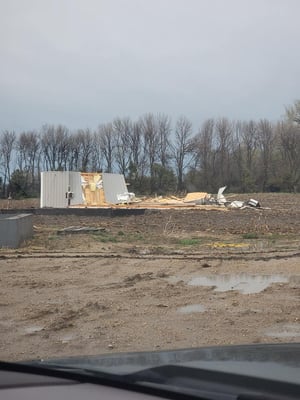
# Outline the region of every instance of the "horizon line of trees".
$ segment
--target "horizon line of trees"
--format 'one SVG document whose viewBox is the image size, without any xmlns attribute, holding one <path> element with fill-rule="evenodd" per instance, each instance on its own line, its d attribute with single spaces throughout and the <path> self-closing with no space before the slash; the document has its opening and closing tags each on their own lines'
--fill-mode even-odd
<svg viewBox="0 0 300 400">
<path fill-rule="evenodd" d="M 226 118 L 208 119 L 195 131 L 190 120 L 181 115 L 173 125 L 169 116 L 164 114 L 146 114 L 134 121 L 129 118 L 115 118 L 112 122 L 100 125 L 96 130 L 84 129 L 70 130 L 62 125 L 45 125 L 39 130 L 24 131 L 18 135 L 13 131 L 1 131 L 0 136 L 0 192 L 2 197 L 14 196 L 14 198 L 40 196 L 40 172 L 50 170 L 92 172 L 100 171 L 122 173 L 130 186 L 130 191 L 134 191 L 138 194 L 163 194 L 188 191 L 202 191 L 215 192 L 219 186 L 227 185 L 231 192 L 287 191 L 298 192 L 300 188 L 300 99 L 285 109 L 285 117 L 276 123 L 263 119 L 256 121 L 233 121 Z"/>
</svg>

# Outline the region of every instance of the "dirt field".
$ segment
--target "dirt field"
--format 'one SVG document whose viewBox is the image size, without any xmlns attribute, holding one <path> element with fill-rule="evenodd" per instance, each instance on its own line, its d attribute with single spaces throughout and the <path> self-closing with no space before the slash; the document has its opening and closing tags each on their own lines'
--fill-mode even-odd
<svg viewBox="0 0 300 400">
<path fill-rule="evenodd" d="M 96 354 L 113 352 L 168 349 L 208 345 L 300 341 L 300 195 L 284 194 L 251 194 L 270 210 L 247 209 L 243 210 L 148 210 L 144 215 L 116 217 L 34 216 L 34 237 L 17 250 L 0 249 L 0 313 L 0 360 L 13 360 Z M 94 227 L 100 230 L 84 233 L 60 234 L 60 230 L 69 226 Z M 17 208 L 26 208 L 37 203 L 22 201 L 13 205 Z M 248 195 L 238 195 L 238 199 L 248 199 Z M 6 200 L 0 207 L 6 208 Z"/>
</svg>

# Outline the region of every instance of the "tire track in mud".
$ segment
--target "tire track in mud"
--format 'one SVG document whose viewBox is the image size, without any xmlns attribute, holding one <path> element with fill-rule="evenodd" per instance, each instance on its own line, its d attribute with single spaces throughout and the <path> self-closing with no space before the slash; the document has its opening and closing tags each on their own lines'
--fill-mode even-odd
<svg viewBox="0 0 300 400">
<path fill-rule="evenodd" d="M 266 261 L 275 260 L 296 258 L 300 257 L 300 252 L 287 253 L 277 254 L 281 251 L 273 251 L 269 252 L 265 252 L 263 256 L 262 252 L 256 253 L 220 253 L 212 255 L 203 255 L 191 254 L 193 255 L 186 254 L 178 255 L 172 254 L 166 255 L 148 254 L 144 255 L 138 254 L 133 255 L 123 254 L 88 253 L 43 253 L 2 255 L 1 259 L 9 260 L 14 259 L 90 259 L 88 258 L 111 259 L 148 260 L 172 260 L 193 261 L 220 260 L 220 259 L 229 261 L 234 260 L 241 260 Z"/>
</svg>

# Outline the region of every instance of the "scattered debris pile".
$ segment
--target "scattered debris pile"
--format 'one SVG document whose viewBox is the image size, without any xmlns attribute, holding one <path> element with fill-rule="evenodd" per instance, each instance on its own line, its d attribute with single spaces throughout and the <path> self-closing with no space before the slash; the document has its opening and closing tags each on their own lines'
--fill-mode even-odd
<svg viewBox="0 0 300 400">
<path fill-rule="evenodd" d="M 229 195 L 226 199 L 224 192 L 227 186 L 222 186 L 216 195 L 210 194 L 206 192 L 194 192 L 188 193 L 185 197 L 167 196 L 144 197 L 138 198 L 134 198 L 134 203 L 125 204 L 127 206 L 131 206 L 137 208 L 168 208 L 172 209 L 181 208 L 196 208 L 224 210 L 235 209 L 258 208 L 262 208 L 258 200 L 252 199 L 245 201 L 235 200 L 228 200 L 236 195 Z M 122 205 L 119 204 L 118 207 Z"/>
<path fill-rule="evenodd" d="M 216 198 L 212 195 L 205 192 L 196 192 L 187 194 L 183 201 L 185 203 L 199 205 L 213 205 L 224 206 L 228 208 L 234 209 L 255 208 L 262 208 L 258 200 L 252 199 L 245 201 L 236 200 L 232 201 L 228 201 L 224 195 L 224 191 L 226 190 L 226 186 L 222 186 L 224 187 L 219 188 Z"/>
<path fill-rule="evenodd" d="M 227 201 L 223 193 L 225 191 L 226 187 L 226 186 L 220 188 L 218 192 L 216 201 L 219 205 L 223 205 L 229 208 L 235 209 L 254 208 L 261 208 L 261 207 L 260 203 L 256 200 L 255 199 L 251 199 L 247 201 L 233 200 L 235 201 Z"/>
<path fill-rule="evenodd" d="M 189 193 L 184 197 L 169 196 L 165 197 L 161 196 L 136 198 L 135 194 L 128 191 L 124 176 L 121 174 L 90 172 L 89 173 L 66 171 L 46 171 L 41 173 L 41 208 L 46 207 L 63 208 L 70 207 L 81 208 L 79 207 L 114 208 L 122 207 L 141 208 L 188 208 L 195 207 L 200 208 L 205 205 L 205 209 L 242 209 L 251 207 L 256 208 L 261 208 L 260 204 L 256 199 L 251 199 L 247 201 L 234 200 L 229 200 L 223 195 L 227 186 L 220 187 L 216 196 L 205 192 L 195 192 Z"/>
</svg>

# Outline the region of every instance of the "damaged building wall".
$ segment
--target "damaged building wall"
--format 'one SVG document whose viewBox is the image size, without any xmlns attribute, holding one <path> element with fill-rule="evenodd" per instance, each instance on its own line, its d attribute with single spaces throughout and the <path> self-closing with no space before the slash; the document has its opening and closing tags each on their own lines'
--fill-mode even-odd
<svg viewBox="0 0 300 400">
<path fill-rule="evenodd" d="M 121 196 L 130 197 L 127 188 L 125 181 L 124 176 L 120 174 L 102 173 L 84 173 L 68 171 L 47 171 L 41 173 L 41 197 L 40 204 L 41 208 L 47 207 L 60 208 L 64 208 L 70 206 L 78 206 L 95 207 L 104 206 L 110 204 L 119 204 Z M 70 205 L 66 196 L 66 192 L 70 192 Z"/>
<path fill-rule="evenodd" d="M 45 172 L 41 172 L 41 187 L 40 208 L 48 207 L 59 208 L 64 208 L 68 206 L 68 200 L 66 197 L 66 193 L 69 189 L 72 193 L 72 197 L 71 201 L 73 205 L 78 205 L 82 204 L 82 199 L 81 180 L 79 172 L 65 171 L 49 171 Z"/>
<path fill-rule="evenodd" d="M 83 204 L 87 206 L 98 206 L 105 205 L 106 201 L 104 193 L 102 177 L 102 174 L 98 173 L 81 173 L 81 186 L 82 190 Z"/>
</svg>

